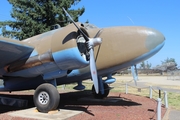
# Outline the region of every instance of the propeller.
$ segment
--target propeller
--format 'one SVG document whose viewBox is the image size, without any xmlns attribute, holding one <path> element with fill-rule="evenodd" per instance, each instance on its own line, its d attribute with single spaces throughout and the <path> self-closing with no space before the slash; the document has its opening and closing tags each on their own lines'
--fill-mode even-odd
<svg viewBox="0 0 180 120">
<path fill-rule="evenodd" d="M 94 38 L 89 38 L 76 24 L 72 18 L 64 8 L 63 9 L 63 10 L 67 15 L 73 23 L 83 36 L 86 41 L 86 42 L 88 45 L 88 47 L 90 55 L 90 67 L 91 75 L 95 89 L 95 90 L 98 95 L 99 91 L 99 84 L 98 80 L 97 73 L 96 65 L 94 57 L 94 52 L 93 48 L 96 46 L 101 44 L 102 42 L 101 38 L 97 37 L 98 36 L 99 36 L 102 30 L 99 30 L 97 34 L 96 34 Z"/>
<path fill-rule="evenodd" d="M 94 37 L 94 38 L 99 37 L 102 32 L 103 29 L 100 29 Z M 96 56 L 95 61 L 97 61 L 97 57 L 98 57 L 101 46 L 101 43 L 98 48 Z"/>
<path fill-rule="evenodd" d="M 69 14 L 64 8 L 62 8 L 63 10 L 66 14 L 76 27 L 81 33 L 86 41 L 89 41 L 89 39 L 87 35 L 77 26 L 75 22 Z"/>
</svg>

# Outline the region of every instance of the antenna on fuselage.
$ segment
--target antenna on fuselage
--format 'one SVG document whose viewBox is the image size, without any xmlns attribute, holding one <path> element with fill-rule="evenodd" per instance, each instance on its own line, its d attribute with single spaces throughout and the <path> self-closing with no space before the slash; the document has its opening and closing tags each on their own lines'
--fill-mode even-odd
<svg viewBox="0 0 180 120">
<path fill-rule="evenodd" d="M 53 30 L 61 28 L 62 27 L 58 24 L 53 25 L 51 26 L 51 30 Z"/>
</svg>

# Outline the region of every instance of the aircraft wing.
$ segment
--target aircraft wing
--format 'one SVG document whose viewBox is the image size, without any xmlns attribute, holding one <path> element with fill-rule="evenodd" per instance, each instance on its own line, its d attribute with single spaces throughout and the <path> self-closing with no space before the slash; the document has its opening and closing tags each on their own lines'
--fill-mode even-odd
<svg viewBox="0 0 180 120">
<path fill-rule="evenodd" d="M 31 53 L 34 49 L 35 48 L 31 46 L 26 43 L 19 41 L 6 38 L 0 37 L 0 68 L 3 67 L 8 64 L 15 61 L 20 59 L 31 54 Z"/>
</svg>

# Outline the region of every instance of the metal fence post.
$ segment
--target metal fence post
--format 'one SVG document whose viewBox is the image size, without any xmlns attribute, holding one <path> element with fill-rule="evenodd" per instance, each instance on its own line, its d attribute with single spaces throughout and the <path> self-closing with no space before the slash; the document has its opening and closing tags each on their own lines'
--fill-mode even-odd
<svg viewBox="0 0 180 120">
<path fill-rule="evenodd" d="M 159 98 L 161 98 L 161 90 L 159 88 Z"/>
<path fill-rule="evenodd" d="M 167 93 L 168 92 L 164 91 L 164 99 L 165 107 L 168 108 L 168 102 Z"/>
<path fill-rule="evenodd" d="M 149 86 L 149 96 L 151 100 L 152 98 L 152 86 Z"/>
<path fill-rule="evenodd" d="M 128 94 L 128 88 L 127 83 L 125 84 L 126 94 Z"/>
<path fill-rule="evenodd" d="M 157 100 L 158 103 L 157 108 L 157 120 L 161 120 L 161 99 L 159 97 Z"/>
<path fill-rule="evenodd" d="M 63 91 L 64 90 L 65 90 L 66 85 L 64 83 L 62 86 Z"/>
</svg>

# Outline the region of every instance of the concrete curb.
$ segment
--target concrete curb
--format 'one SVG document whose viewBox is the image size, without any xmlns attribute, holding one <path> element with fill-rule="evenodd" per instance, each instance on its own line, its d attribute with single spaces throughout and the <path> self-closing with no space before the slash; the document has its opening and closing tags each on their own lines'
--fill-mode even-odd
<svg viewBox="0 0 180 120">
<path fill-rule="evenodd" d="M 169 114 L 171 110 L 171 108 L 168 108 L 166 111 L 166 112 L 163 118 L 161 119 L 164 120 L 169 120 Z"/>
</svg>

